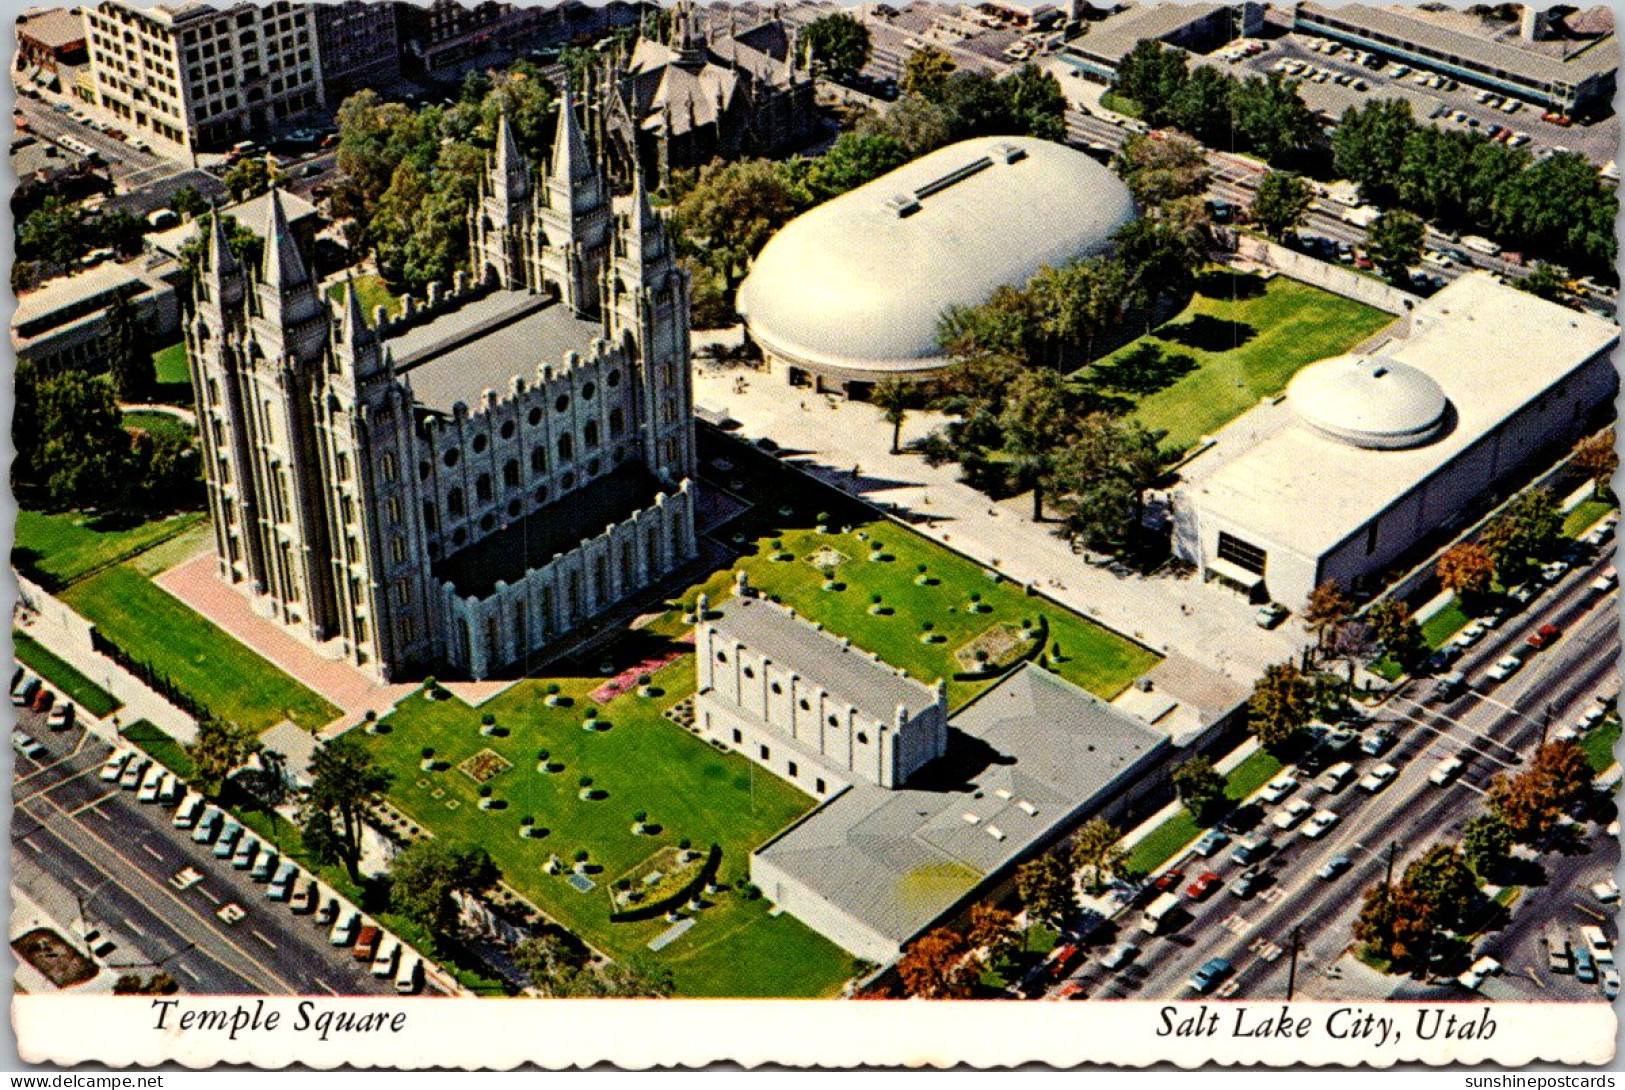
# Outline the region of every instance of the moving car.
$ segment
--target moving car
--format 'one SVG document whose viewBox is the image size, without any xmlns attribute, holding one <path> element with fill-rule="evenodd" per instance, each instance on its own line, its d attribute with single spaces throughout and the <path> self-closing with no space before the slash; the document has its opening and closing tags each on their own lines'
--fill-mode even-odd
<svg viewBox="0 0 1625 1090">
<path fill-rule="evenodd" d="M 1314 805 L 1305 798 L 1298 798 L 1290 801 L 1272 816 L 1271 823 L 1275 828 L 1284 831 L 1289 830 L 1295 827 L 1312 813 L 1314 809 Z"/>
<path fill-rule="evenodd" d="M 1335 794 L 1342 790 L 1354 777 L 1354 768 L 1347 762 L 1341 762 L 1332 766 L 1320 775 L 1315 782 L 1315 786 L 1319 791 L 1329 794 Z"/>
<path fill-rule="evenodd" d="M 1231 893 L 1238 898 L 1243 899 L 1249 898 L 1264 882 L 1264 872 L 1261 866 L 1255 865 L 1244 870 L 1229 887 Z"/>
<path fill-rule="evenodd" d="M 1211 871 L 1207 871 L 1194 880 L 1186 889 L 1186 893 L 1192 900 L 1201 901 L 1211 894 L 1213 890 L 1221 884 L 1222 880 L 1219 875 Z"/>
<path fill-rule="evenodd" d="M 1595 579 L 1590 584 L 1591 589 L 1599 593 L 1607 593 L 1617 588 L 1619 582 L 1617 570 L 1613 566 L 1609 566 Z"/>
<path fill-rule="evenodd" d="M 1315 872 L 1317 878 L 1329 881 L 1335 879 L 1352 867 L 1352 858 L 1344 853 L 1331 858 Z"/>
<path fill-rule="evenodd" d="M 1509 653 L 1491 666 L 1486 675 L 1490 679 L 1498 682 L 1507 680 L 1520 669 L 1523 664 L 1523 657 L 1517 653 Z"/>
<path fill-rule="evenodd" d="M 1464 767 L 1464 763 L 1459 759 L 1454 757 L 1447 757 L 1439 760 L 1434 770 L 1428 777 L 1430 783 L 1440 786 L 1446 786 L 1456 778 Z"/>
<path fill-rule="evenodd" d="M 1135 960 L 1141 949 L 1135 942 L 1125 941 L 1114 945 L 1100 960 L 1099 964 L 1104 968 L 1112 970 L 1120 969 Z"/>
<path fill-rule="evenodd" d="M 1391 747 L 1397 737 L 1396 733 L 1390 728 L 1384 727 L 1377 730 L 1365 738 L 1360 747 L 1362 752 L 1370 756 L 1378 756 Z"/>
<path fill-rule="evenodd" d="M 1527 642 L 1530 647 L 1537 650 L 1544 649 L 1556 640 L 1561 634 L 1561 629 L 1554 624 L 1548 623 L 1543 625 L 1528 637 Z"/>
<path fill-rule="evenodd" d="M 1430 700 L 1437 702 L 1452 700 L 1466 688 L 1466 681 L 1465 674 L 1461 671 L 1452 671 L 1437 678 L 1429 695 Z"/>
<path fill-rule="evenodd" d="M 1240 841 L 1229 857 L 1238 865 L 1247 866 L 1269 855 L 1274 849 L 1274 842 L 1267 836 L 1253 836 Z"/>
<path fill-rule="evenodd" d="M 1199 839 L 1194 848 L 1195 855 L 1205 858 L 1210 858 L 1223 848 L 1231 839 L 1229 835 L 1218 829 L 1211 829 Z"/>
<path fill-rule="evenodd" d="M 1206 994 L 1215 988 L 1233 973 L 1233 967 L 1230 962 L 1220 956 L 1211 959 L 1198 969 L 1189 980 L 1189 986 L 1199 994 Z"/>
<path fill-rule="evenodd" d="M 1308 839 L 1317 839 L 1335 825 L 1340 819 L 1340 815 L 1333 811 L 1322 808 L 1315 813 L 1306 824 L 1301 835 Z"/>
<path fill-rule="evenodd" d="M 1358 783 L 1358 788 L 1370 794 L 1374 794 L 1382 790 L 1390 784 L 1398 774 L 1397 768 L 1390 763 L 1384 762 L 1371 770 Z"/>
<path fill-rule="evenodd" d="M 1500 962 L 1492 957 L 1485 956 L 1480 958 L 1466 971 L 1459 975 L 1458 980 L 1463 986 L 1474 990 L 1478 989 L 1485 979 L 1501 972 L 1502 967 Z"/>
</svg>

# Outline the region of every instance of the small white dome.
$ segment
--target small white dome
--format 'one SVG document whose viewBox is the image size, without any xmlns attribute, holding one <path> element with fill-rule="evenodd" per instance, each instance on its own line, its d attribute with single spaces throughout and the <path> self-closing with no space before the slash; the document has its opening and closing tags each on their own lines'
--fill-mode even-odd
<svg viewBox="0 0 1625 1090">
<path fill-rule="evenodd" d="M 1341 442 L 1367 449 L 1400 449 L 1424 445 L 1437 437 L 1446 424 L 1450 402 L 1435 379 L 1415 367 L 1383 357 L 1338 356 L 1323 360 L 1300 371 L 1289 384 L 1287 394 L 1292 409 L 1307 426 Z"/>
</svg>

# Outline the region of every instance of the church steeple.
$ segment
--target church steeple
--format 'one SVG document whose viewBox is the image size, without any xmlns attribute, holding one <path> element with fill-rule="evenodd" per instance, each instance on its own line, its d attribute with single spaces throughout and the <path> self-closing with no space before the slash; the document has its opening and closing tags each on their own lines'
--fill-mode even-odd
<svg viewBox="0 0 1625 1090">
<path fill-rule="evenodd" d="M 591 177 L 592 169 L 582 133 L 574 108 L 571 92 L 566 86 L 561 95 L 549 176 L 550 186 L 557 190 L 562 187 L 574 188 L 576 184 Z"/>
<path fill-rule="evenodd" d="M 244 271 L 242 265 L 231 248 L 223 219 L 218 212 L 212 210 L 209 215 L 209 236 L 207 246 L 207 279 L 199 287 L 213 294 L 216 305 L 223 307 L 233 306 L 241 301 L 244 291 Z"/>
<path fill-rule="evenodd" d="M 279 189 L 273 185 L 268 195 L 269 209 L 262 274 L 262 282 L 276 288 L 284 294 L 309 282 L 309 276 L 299 252 L 283 206 Z"/>
<path fill-rule="evenodd" d="M 490 177 L 494 195 L 505 204 L 510 205 L 528 198 L 530 191 L 530 183 L 528 167 L 518 148 L 505 108 L 499 115 L 495 151 Z"/>
<path fill-rule="evenodd" d="M 264 333 L 270 339 L 263 342 L 267 355 L 284 355 L 306 361 L 320 356 L 321 324 L 312 322 L 323 314 L 323 307 L 302 257 L 282 203 L 280 190 L 274 187 L 269 191 L 265 248 L 257 294 L 257 315 L 269 324 Z"/>
</svg>

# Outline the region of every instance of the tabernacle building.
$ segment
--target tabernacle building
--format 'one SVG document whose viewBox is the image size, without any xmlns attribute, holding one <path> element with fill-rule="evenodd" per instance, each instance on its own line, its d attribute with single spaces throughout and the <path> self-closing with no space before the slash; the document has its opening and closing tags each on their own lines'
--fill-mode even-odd
<svg viewBox="0 0 1625 1090">
<path fill-rule="evenodd" d="M 1213 445 L 1186 465 L 1172 498 L 1176 554 L 1196 567 L 1204 578 L 1298 610 L 1321 582 L 1359 591 L 1430 536 L 1460 524 L 1484 497 L 1513 479 L 1539 456 L 1576 441 L 1618 388 L 1611 356 L 1620 336 L 1615 323 L 1546 301 L 1477 272 L 1462 277 L 1413 309 L 1408 330 L 1367 354 L 1326 359 L 1297 373 L 1282 403 L 1259 406 L 1215 435 Z"/>
<path fill-rule="evenodd" d="M 1131 194 L 1112 172 L 1082 152 L 1057 143 L 1019 136 L 967 140 L 937 150 L 813 209 L 786 225 L 765 245 L 738 292 L 736 306 L 774 373 L 794 385 L 811 385 L 860 397 L 884 379 L 928 380 L 947 364 L 938 344 L 938 321 L 948 307 L 980 304 L 1000 285 L 1021 285 L 1042 267 L 1108 252 L 1115 232 L 1137 216 Z"/>
<path fill-rule="evenodd" d="M 521 156 L 504 116 L 469 223 L 475 272 L 406 302 L 398 318 L 363 314 L 352 287 L 338 307 L 329 306 L 298 250 L 279 191 L 271 193 L 262 268 L 246 269 L 231 253 L 220 217 L 214 217 L 187 338 L 220 575 L 248 596 L 257 611 L 325 653 L 388 681 L 441 665 L 479 679 L 554 646 L 580 625 L 661 580 L 696 555 L 687 281 L 635 172 L 625 197 L 612 193 L 605 147 L 590 149 L 566 92 L 548 170 L 538 175 Z"/>
<path fill-rule="evenodd" d="M 884 966 L 897 958 L 906 944 L 1008 878 L 1018 864 L 1051 847 L 1091 816 L 1118 818 L 1136 808 L 1174 749 L 1165 734 L 1036 665 L 1022 665 L 949 718 L 944 685 L 929 688 L 777 604 L 754 597 L 743 591 L 698 626 L 696 724 L 701 733 L 814 795 L 825 803 L 753 853 L 750 878 L 773 902 L 851 953 Z"/>
</svg>

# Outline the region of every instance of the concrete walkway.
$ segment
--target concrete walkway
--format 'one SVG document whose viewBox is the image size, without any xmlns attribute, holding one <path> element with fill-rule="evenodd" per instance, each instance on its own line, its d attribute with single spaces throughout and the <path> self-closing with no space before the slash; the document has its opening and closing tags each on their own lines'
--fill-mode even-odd
<svg viewBox="0 0 1625 1090">
<path fill-rule="evenodd" d="M 996 502 L 959 481 L 957 464 L 929 467 L 918 454 L 891 454 L 891 430 L 875 407 L 790 387 L 763 372 L 703 364 L 696 372 L 696 404 L 724 412 L 739 422 L 746 437 L 772 437 L 791 461 L 837 487 L 927 520 L 914 528 L 1018 580 L 1034 585 L 1064 604 L 1162 652 L 1174 651 L 1249 685 L 1269 665 L 1290 659 L 1309 639 L 1295 616 L 1271 632 L 1254 624 L 1254 607 L 1235 594 L 1165 570 L 1148 578 L 1089 562 L 1053 532 L 1055 525 L 1032 523 L 1030 494 Z M 926 435 L 946 418 L 936 413 L 910 412 L 903 428 L 903 444 Z M 737 392 L 736 380 L 745 377 L 744 392 Z"/>
</svg>

